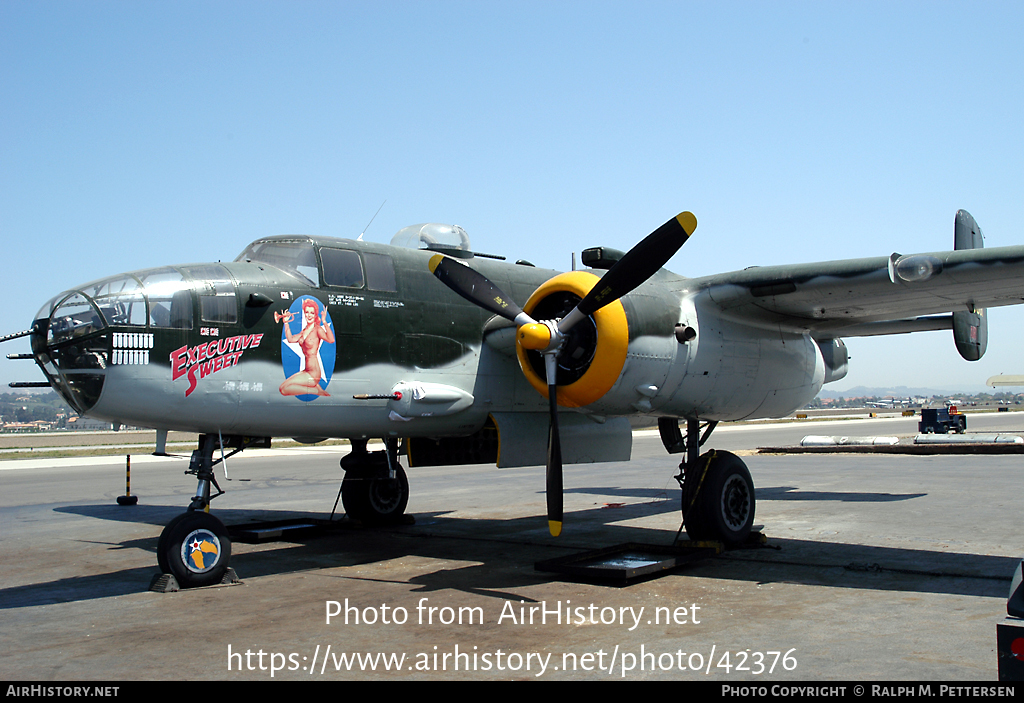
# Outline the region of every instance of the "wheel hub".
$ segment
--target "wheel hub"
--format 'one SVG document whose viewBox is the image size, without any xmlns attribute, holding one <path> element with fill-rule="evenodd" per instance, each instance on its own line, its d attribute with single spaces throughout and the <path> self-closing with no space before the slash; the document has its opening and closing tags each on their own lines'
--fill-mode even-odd
<svg viewBox="0 0 1024 703">
<path fill-rule="evenodd" d="M 396 479 L 373 479 L 369 491 L 369 497 L 373 505 L 377 512 L 383 515 L 389 514 L 394 511 L 401 501 L 402 496 L 401 483 Z"/>
<path fill-rule="evenodd" d="M 721 508 L 724 520 L 732 529 L 741 529 L 746 522 L 750 509 L 750 497 L 746 484 L 740 476 L 731 476 L 723 487 Z"/>
<path fill-rule="evenodd" d="M 220 558 L 221 548 L 220 539 L 210 531 L 204 528 L 193 530 L 182 542 L 180 551 L 182 564 L 190 571 L 197 574 L 202 574 L 210 571 L 216 566 Z"/>
</svg>

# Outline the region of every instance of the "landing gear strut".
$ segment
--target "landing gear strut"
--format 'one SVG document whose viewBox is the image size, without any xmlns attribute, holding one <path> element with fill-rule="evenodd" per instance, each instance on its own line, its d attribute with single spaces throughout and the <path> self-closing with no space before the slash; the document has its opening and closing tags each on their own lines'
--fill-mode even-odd
<svg viewBox="0 0 1024 703">
<path fill-rule="evenodd" d="M 747 467 L 737 456 L 728 452 L 711 450 L 699 456 L 700 449 L 718 423 L 708 422 L 702 437 L 699 420 L 687 420 L 687 432 L 684 445 L 676 424 L 674 436 L 666 418 L 661 418 L 659 425 L 665 446 L 670 452 L 684 450 L 686 459 L 680 464 L 680 473 L 676 478 L 682 489 L 682 510 L 685 528 L 690 539 L 697 541 L 709 540 L 720 541 L 728 548 L 738 547 L 746 542 L 752 531 L 755 512 L 755 489 Z"/>
<path fill-rule="evenodd" d="M 398 441 L 389 437 L 385 442 L 385 451 L 367 452 L 367 440 L 351 440 L 352 452 L 341 460 L 341 466 L 345 471 L 341 492 L 344 507 L 349 517 L 374 525 L 393 524 L 401 520 L 407 506 L 409 495 L 409 483 L 405 472 L 398 459 Z"/>
<path fill-rule="evenodd" d="M 199 437 L 199 448 L 193 452 L 187 473 L 195 475 L 198 481 L 197 490 L 186 512 L 178 515 L 169 522 L 160 535 L 157 547 L 158 563 L 163 573 L 172 575 L 181 587 L 207 586 L 221 583 L 229 566 L 231 551 L 231 542 L 227 530 L 221 521 L 209 513 L 210 501 L 223 493 L 217 482 L 212 468 L 222 459 L 213 460 L 214 451 L 221 446 L 218 436 L 207 434 Z M 240 452 L 249 443 L 241 442 L 229 455 Z"/>
</svg>

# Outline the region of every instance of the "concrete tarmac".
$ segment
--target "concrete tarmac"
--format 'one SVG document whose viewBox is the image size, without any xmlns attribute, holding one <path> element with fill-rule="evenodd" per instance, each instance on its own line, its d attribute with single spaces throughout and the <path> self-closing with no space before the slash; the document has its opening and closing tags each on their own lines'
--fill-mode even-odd
<svg viewBox="0 0 1024 703">
<path fill-rule="evenodd" d="M 156 570 L 155 546 L 163 525 L 186 507 L 195 486 L 186 457 L 132 456 L 133 508 L 115 505 L 124 488 L 124 457 L 0 461 L 0 611 L 4 677 L 17 680 L 601 680 L 665 679 L 768 684 L 775 681 L 996 680 L 995 626 L 1004 616 L 1011 575 L 1024 553 L 1020 456 L 750 456 L 757 446 L 794 443 L 805 434 L 912 434 L 917 418 L 846 422 L 825 430 L 822 423 L 722 427 L 708 445 L 743 453 L 757 487 L 757 517 L 772 548 L 732 552 L 626 588 L 571 582 L 534 570 L 534 562 L 625 542 L 671 544 L 680 523 L 676 458 L 665 453 L 655 432 L 636 435 L 631 462 L 565 467 L 565 530 L 559 539 L 546 534 L 543 467 L 499 470 L 490 465 L 417 469 L 410 472 L 412 524 L 383 529 L 349 527 L 329 536 L 259 545 L 233 544 L 232 564 L 243 584 L 161 594 L 146 590 Z M 328 517 L 338 492 L 343 447 L 250 451 L 231 459 L 213 510 L 227 525 L 294 517 Z M 1024 413 L 971 416 L 969 430 L 1024 431 Z"/>
</svg>

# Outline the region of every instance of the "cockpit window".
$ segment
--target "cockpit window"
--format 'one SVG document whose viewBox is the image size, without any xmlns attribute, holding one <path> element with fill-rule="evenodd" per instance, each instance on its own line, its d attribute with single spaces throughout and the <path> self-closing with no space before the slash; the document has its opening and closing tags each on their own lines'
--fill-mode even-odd
<svg viewBox="0 0 1024 703">
<path fill-rule="evenodd" d="M 184 279 L 181 273 L 171 267 L 142 272 L 140 276 L 149 300 L 150 308 L 149 313 L 151 326 L 156 327 L 184 329 L 192 329 L 192 303 L 190 285 Z"/>
<path fill-rule="evenodd" d="M 349 250 L 329 248 L 321 248 L 320 252 L 324 273 L 324 281 L 326 285 L 356 288 L 362 288 L 364 281 L 363 271 L 359 256 L 355 251 Z"/>
<path fill-rule="evenodd" d="M 247 247 L 235 260 L 241 262 L 260 262 L 268 264 L 297 277 L 304 283 L 311 286 L 318 287 L 318 270 L 316 258 L 312 243 L 308 240 L 295 241 L 264 240 L 255 242 Z"/>
</svg>

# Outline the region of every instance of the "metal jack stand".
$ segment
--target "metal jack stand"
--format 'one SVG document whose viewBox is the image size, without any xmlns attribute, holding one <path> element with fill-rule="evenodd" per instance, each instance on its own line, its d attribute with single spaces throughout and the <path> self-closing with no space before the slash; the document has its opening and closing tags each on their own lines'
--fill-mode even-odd
<svg viewBox="0 0 1024 703">
<path fill-rule="evenodd" d="M 126 491 L 125 495 L 117 497 L 116 501 L 118 505 L 127 506 L 136 505 L 138 502 L 138 495 L 132 495 L 130 485 L 130 454 L 126 456 Z"/>
</svg>

